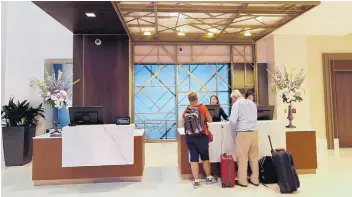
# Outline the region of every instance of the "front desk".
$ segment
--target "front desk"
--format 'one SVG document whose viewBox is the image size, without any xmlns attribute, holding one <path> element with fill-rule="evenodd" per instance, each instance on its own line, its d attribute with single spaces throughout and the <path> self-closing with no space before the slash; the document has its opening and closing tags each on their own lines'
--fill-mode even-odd
<svg viewBox="0 0 352 197">
<path fill-rule="evenodd" d="M 315 131 L 307 129 L 303 130 L 296 129 L 294 130 L 286 129 L 284 122 L 277 120 L 273 120 L 269 121 L 258 121 L 259 147 L 259 153 L 260 157 L 271 155 L 270 148 L 270 144 L 267 136 L 270 135 L 274 149 L 277 148 L 284 148 L 291 153 L 294 159 L 295 166 L 299 174 L 308 174 L 315 173 L 317 166 L 316 144 Z M 210 161 L 212 164 L 212 170 L 219 167 L 220 157 L 221 153 L 229 153 L 235 156 L 235 135 L 230 131 L 230 122 L 216 122 L 212 123 L 209 123 L 209 129 L 213 135 L 213 142 L 209 144 L 209 151 Z M 178 128 L 177 133 L 178 157 L 178 163 L 181 176 L 182 179 L 188 179 L 192 176 L 189 159 L 189 154 L 185 139 L 184 128 Z M 202 166 L 199 171 L 202 172 Z"/>
<path fill-rule="evenodd" d="M 62 137 L 52 137 L 48 134 L 41 135 L 33 138 L 33 145 L 32 178 L 34 185 L 63 184 L 88 183 L 126 181 L 141 181 L 144 169 L 144 129 L 135 129 L 133 125 L 92 125 L 86 126 L 64 127 L 62 133 Z"/>
</svg>

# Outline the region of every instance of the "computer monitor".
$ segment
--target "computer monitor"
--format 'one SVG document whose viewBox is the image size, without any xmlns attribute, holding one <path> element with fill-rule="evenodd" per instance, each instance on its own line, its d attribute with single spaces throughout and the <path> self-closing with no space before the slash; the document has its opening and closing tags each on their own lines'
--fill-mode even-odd
<svg viewBox="0 0 352 197">
<path fill-rule="evenodd" d="M 218 105 L 206 105 L 207 108 L 210 114 L 211 115 L 214 122 L 218 120 L 219 121 L 221 121 L 220 112 L 220 106 Z"/>
<path fill-rule="evenodd" d="M 103 115 L 103 111 L 102 107 L 70 107 L 69 110 L 70 124 L 73 125 L 81 125 L 100 124 L 104 124 Z"/>
<path fill-rule="evenodd" d="M 257 106 L 257 116 L 258 116 L 257 120 L 273 120 L 273 118 L 275 106 Z"/>
</svg>

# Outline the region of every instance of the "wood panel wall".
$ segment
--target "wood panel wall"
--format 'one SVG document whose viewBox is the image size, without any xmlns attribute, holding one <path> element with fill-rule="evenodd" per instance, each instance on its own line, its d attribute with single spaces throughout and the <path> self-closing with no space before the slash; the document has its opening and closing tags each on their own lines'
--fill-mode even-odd
<svg viewBox="0 0 352 197">
<path fill-rule="evenodd" d="M 323 61 L 324 90 L 325 110 L 325 123 L 326 129 L 327 145 L 328 149 L 334 149 L 334 139 L 339 137 L 340 143 L 340 147 L 352 147 L 351 134 L 351 126 L 350 122 L 352 114 L 350 110 L 351 106 L 350 98 L 352 97 L 349 90 L 348 85 L 350 80 L 350 75 L 352 72 L 352 53 L 322 53 Z M 338 77 L 342 77 L 341 79 L 335 79 Z"/>
<path fill-rule="evenodd" d="M 350 86 L 352 83 L 352 59 L 350 60 L 330 60 L 331 70 L 331 77 L 333 85 L 332 90 L 333 105 L 334 123 L 334 138 L 338 138 L 340 147 L 352 147 L 352 132 L 351 130 L 352 124 L 350 120 L 352 119 L 352 111 L 351 113 L 352 105 L 352 92 Z"/>
<path fill-rule="evenodd" d="M 102 106 L 104 113 L 104 122 L 107 124 L 112 124 L 116 122 L 116 116 L 129 116 L 129 107 L 130 103 L 129 98 L 129 80 L 130 76 L 129 67 L 129 39 L 127 35 L 74 35 L 73 42 L 73 76 L 74 80 L 80 79 L 80 82 L 73 86 L 73 106 Z M 96 45 L 95 42 L 96 38 L 101 40 L 101 45 Z"/>
</svg>

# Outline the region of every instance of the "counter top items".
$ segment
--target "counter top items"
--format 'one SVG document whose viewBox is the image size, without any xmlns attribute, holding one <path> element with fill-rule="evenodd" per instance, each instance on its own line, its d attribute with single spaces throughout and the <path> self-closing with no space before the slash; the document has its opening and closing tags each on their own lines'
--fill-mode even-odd
<svg viewBox="0 0 352 197">
<path fill-rule="evenodd" d="M 116 120 L 116 125 L 129 125 L 130 123 L 130 117 L 117 117 Z"/>
</svg>

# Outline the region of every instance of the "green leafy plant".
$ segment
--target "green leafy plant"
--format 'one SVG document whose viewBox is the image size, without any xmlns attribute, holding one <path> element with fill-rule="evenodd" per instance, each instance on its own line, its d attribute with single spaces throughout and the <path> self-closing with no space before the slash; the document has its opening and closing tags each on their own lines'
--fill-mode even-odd
<svg viewBox="0 0 352 197">
<path fill-rule="evenodd" d="M 31 126 L 36 125 L 37 121 L 36 117 L 39 116 L 43 118 L 45 118 L 44 113 L 44 109 L 42 108 L 42 104 L 41 104 L 36 107 L 32 107 L 28 101 L 26 100 L 22 101 L 22 102 L 18 101 L 17 104 L 13 101 L 14 99 L 13 97 L 9 99 L 9 103 L 6 105 L 2 106 L 1 116 L 2 120 L 6 125 L 7 127 L 22 126 Z"/>
</svg>

